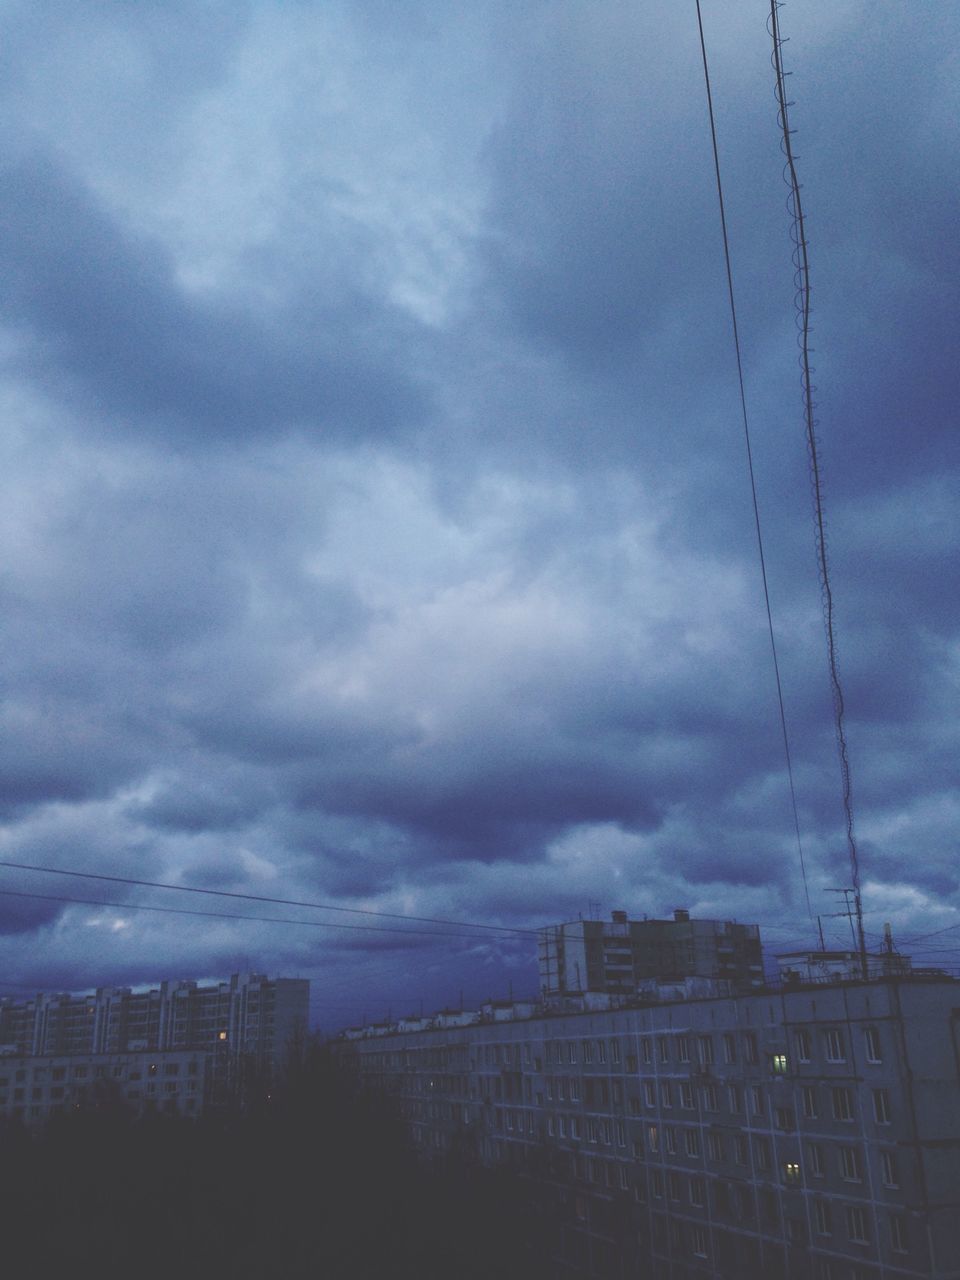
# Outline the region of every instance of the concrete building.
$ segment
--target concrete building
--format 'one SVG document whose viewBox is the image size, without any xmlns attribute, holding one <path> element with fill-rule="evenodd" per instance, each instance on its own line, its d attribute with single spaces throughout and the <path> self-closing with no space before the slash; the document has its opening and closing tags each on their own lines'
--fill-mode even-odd
<svg viewBox="0 0 960 1280">
<path fill-rule="evenodd" d="M 42 1124 L 56 1116 L 83 1110 L 95 1110 L 121 1106 L 139 1115 L 149 1111 L 192 1117 L 199 1117 L 209 1097 L 211 1058 L 205 1051 L 178 1051 L 40 1056 L 0 1053 L 0 1119 L 32 1125 Z"/>
<path fill-rule="evenodd" d="M 610 921 L 580 920 L 546 927 L 539 931 L 538 950 L 541 995 L 545 998 L 592 992 L 633 996 L 649 981 L 670 981 L 696 977 L 732 982 L 737 988 L 760 985 L 764 981 L 759 926 L 708 920 L 693 920 L 687 910 L 677 909 L 672 920 L 630 920 L 625 911 L 614 911 Z"/>
<path fill-rule="evenodd" d="M 548 1223 L 556 1277 L 748 1280 L 756 1276 L 793 1280 L 956 1280 L 960 1275 L 960 982 L 941 975 L 906 974 L 859 980 L 846 970 L 821 983 L 798 980 L 745 994 L 677 999 L 675 987 L 623 1007 L 482 1021 L 403 1033 L 391 1028 L 356 1029 L 341 1038 L 338 1051 L 375 1089 L 394 1095 L 420 1148 L 440 1160 L 453 1153 L 519 1173 L 533 1215 Z"/>
<path fill-rule="evenodd" d="M 96 1057 L 113 1062 L 124 1055 L 201 1050 L 207 1055 L 207 1097 L 222 1099 L 276 1074 L 291 1043 L 306 1032 L 310 982 L 249 973 L 233 975 L 228 981 L 204 987 L 192 981 L 163 982 L 157 987 L 142 992 L 124 988 L 101 988 L 91 995 L 41 994 L 26 1000 L 0 997 L 0 1056 L 38 1059 Z"/>
</svg>

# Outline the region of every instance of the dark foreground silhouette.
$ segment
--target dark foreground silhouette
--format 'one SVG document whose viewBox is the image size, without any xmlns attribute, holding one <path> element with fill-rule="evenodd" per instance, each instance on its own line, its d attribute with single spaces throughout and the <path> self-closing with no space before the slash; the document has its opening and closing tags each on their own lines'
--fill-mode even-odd
<svg viewBox="0 0 960 1280">
<path fill-rule="evenodd" d="M 450 1166 L 442 1173 L 423 1167 L 409 1151 L 401 1125 L 386 1103 L 360 1094 L 321 1052 L 311 1053 L 272 1100 L 242 1114 L 221 1114 L 193 1121 L 158 1115 L 136 1118 L 108 1102 L 58 1119 L 39 1135 L 16 1127 L 0 1133 L 0 1197 L 4 1272 L 24 1278 L 86 1275 L 177 1280 L 192 1277 L 280 1280 L 403 1277 L 437 1280 L 537 1277 L 540 1269 L 527 1215 L 509 1177 L 465 1166 Z"/>
</svg>

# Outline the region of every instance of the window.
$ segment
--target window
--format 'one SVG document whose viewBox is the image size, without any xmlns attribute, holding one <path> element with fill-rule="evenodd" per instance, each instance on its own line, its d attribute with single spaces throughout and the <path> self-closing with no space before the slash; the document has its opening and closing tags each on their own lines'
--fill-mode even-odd
<svg viewBox="0 0 960 1280">
<path fill-rule="evenodd" d="M 647 1106 L 652 1108 L 656 1106 L 656 1095 L 654 1082 L 650 1080 L 643 1081 L 644 1100 Z"/>
<path fill-rule="evenodd" d="M 699 1226 L 693 1226 L 691 1236 L 691 1247 L 694 1255 L 700 1257 L 707 1257 L 707 1239 L 705 1229 Z"/>
<path fill-rule="evenodd" d="M 620 1189 L 625 1191 L 629 1189 L 629 1177 L 627 1167 L 621 1163 L 618 1167 L 618 1176 Z"/>
<path fill-rule="evenodd" d="M 698 1038 L 698 1055 L 701 1065 L 706 1066 L 712 1066 L 714 1062 L 714 1050 L 712 1037 L 708 1035 L 703 1035 Z"/>
<path fill-rule="evenodd" d="M 719 1091 L 716 1085 L 710 1084 L 704 1087 L 702 1091 L 703 1106 L 705 1111 L 712 1112 L 717 1112 L 719 1109 Z"/>
<path fill-rule="evenodd" d="M 580 1102 L 580 1081 L 576 1078 L 572 1078 L 570 1081 L 570 1100 L 573 1102 Z"/>
<path fill-rule="evenodd" d="M 841 1175 L 845 1181 L 862 1182 L 862 1169 L 860 1153 L 858 1149 L 850 1146 L 840 1146 L 839 1151 L 839 1159 Z"/>
<path fill-rule="evenodd" d="M 664 1108 L 670 1108 L 672 1105 L 672 1099 L 670 1085 L 668 1081 L 662 1081 L 660 1087 L 661 1106 Z"/>
<path fill-rule="evenodd" d="M 848 1206 L 846 1210 L 847 1232 L 849 1240 L 858 1243 L 869 1243 L 869 1236 L 866 1210 L 859 1206 Z"/>
<path fill-rule="evenodd" d="M 878 1124 L 890 1124 L 893 1118 L 889 1094 L 886 1088 L 872 1089 L 874 1118 Z"/>
<path fill-rule="evenodd" d="M 801 1181 L 800 1166 L 798 1162 L 789 1161 L 784 1164 L 784 1180 L 787 1186 L 799 1186 Z"/>
<path fill-rule="evenodd" d="M 881 1044 L 879 1032 L 876 1027 L 868 1027 L 864 1029 L 864 1040 L 866 1060 L 870 1063 L 878 1063 L 882 1062 Z"/>
<path fill-rule="evenodd" d="M 629 1073 L 637 1073 L 639 1067 L 637 1056 L 634 1054 L 628 1054 L 626 1060 L 626 1068 Z"/>
<path fill-rule="evenodd" d="M 844 1045 L 842 1032 L 838 1029 L 829 1029 L 824 1032 L 824 1043 L 827 1062 L 841 1062 L 845 1061 Z"/>
<path fill-rule="evenodd" d="M 755 1085 L 750 1087 L 751 1109 L 754 1116 L 760 1116 L 764 1115 L 763 1095 L 761 1086 Z"/>
<path fill-rule="evenodd" d="M 755 1064 L 759 1062 L 759 1057 L 756 1034 L 752 1032 L 746 1032 L 743 1037 L 745 1058 L 748 1063 Z"/>
<path fill-rule="evenodd" d="M 896 1188 L 900 1186 L 899 1180 L 896 1153 L 888 1150 L 881 1150 L 880 1155 L 881 1178 L 884 1186 Z"/>
<path fill-rule="evenodd" d="M 756 1138 L 754 1148 L 757 1168 L 761 1170 L 767 1170 L 770 1166 L 770 1150 L 767 1138 Z"/>
<path fill-rule="evenodd" d="M 807 1148 L 808 1154 L 808 1165 L 811 1175 L 817 1177 L 824 1177 L 824 1167 L 823 1150 L 819 1143 L 809 1143 Z"/>
<path fill-rule="evenodd" d="M 567 1058 L 568 1064 L 576 1064 L 577 1058 L 576 1043 L 572 1040 L 567 1043 Z"/>
<path fill-rule="evenodd" d="M 692 1084 L 688 1081 L 682 1081 L 680 1084 L 680 1104 L 682 1108 L 689 1110 L 694 1109 L 695 1105 L 694 1091 Z"/>
<path fill-rule="evenodd" d="M 907 1237 L 907 1225 L 906 1216 L 899 1214 L 891 1214 L 889 1219 L 890 1225 L 891 1247 L 894 1252 L 903 1253 L 908 1252 Z"/>
<path fill-rule="evenodd" d="M 810 1033 L 804 1029 L 798 1029 L 794 1035 L 794 1040 L 797 1058 L 801 1063 L 809 1063 L 811 1060 L 811 1040 Z"/>
<path fill-rule="evenodd" d="M 659 1150 L 659 1131 L 657 1126 L 652 1125 L 648 1127 L 648 1145 L 651 1153 L 656 1154 Z"/>
<path fill-rule="evenodd" d="M 692 1158 L 699 1158 L 701 1154 L 701 1146 L 699 1133 L 693 1129 L 689 1129 L 685 1131 L 685 1146 L 686 1154 Z"/>
<path fill-rule="evenodd" d="M 771 1056 L 771 1069 L 774 1074 L 782 1075 L 787 1073 L 787 1056 L 783 1053 L 776 1053 Z"/>
<path fill-rule="evenodd" d="M 720 1161 L 724 1160 L 723 1142 L 720 1134 L 711 1132 L 707 1134 L 707 1148 L 709 1159 L 716 1161 Z"/>
<path fill-rule="evenodd" d="M 592 1062 L 592 1045 L 590 1041 L 584 1040 L 581 1045 L 582 1055 L 582 1061 L 587 1064 Z"/>
<path fill-rule="evenodd" d="M 816 1119 L 818 1114 L 817 1101 L 817 1091 L 815 1086 L 803 1086 L 801 1095 L 803 1115 L 808 1119 Z"/>
<path fill-rule="evenodd" d="M 690 1044 L 688 1035 L 680 1035 L 677 1039 L 677 1055 L 680 1062 L 686 1063 L 690 1061 Z"/>
<path fill-rule="evenodd" d="M 613 1081 L 611 1086 L 612 1092 L 612 1098 L 615 1105 L 622 1106 L 623 1100 L 623 1089 L 622 1082 L 618 1079 Z"/>
<path fill-rule="evenodd" d="M 724 1060 L 727 1064 L 733 1064 L 737 1061 L 736 1054 L 736 1043 L 734 1035 L 726 1032 L 723 1036 Z"/>
<path fill-rule="evenodd" d="M 662 1172 L 658 1169 L 652 1172 L 652 1193 L 655 1198 L 663 1198 L 664 1192 L 664 1177 Z"/>
<path fill-rule="evenodd" d="M 677 1138 L 676 1129 L 671 1126 L 667 1126 L 664 1134 L 665 1142 L 665 1149 L 668 1155 L 675 1155 L 677 1151 Z"/>
<path fill-rule="evenodd" d="M 669 1198 L 678 1202 L 681 1198 L 681 1179 L 679 1174 L 673 1171 L 669 1171 L 667 1181 Z"/>
<path fill-rule="evenodd" d="M 813 1214 L 814 1228 L 817 1234 L 828 1236 L 832 1234 L 832 1222 L 829 1202 L 816 1198 L 813 1202 Z"/>
<path fill-rule="evenodd" d="M 651 1054 L 651 1044 L 648 1037 L 644 1037 L 640 1042 L 641 1053 L 642 1061 L 646 1064 L 650 1064 L 652 1055 Z"/>
<path fill-rule="evenodd" d="M 705 1203 L 705 1183 L 702 1177 L 697 1176 L 691 1177 L 689 1187 L 690 1203 L 695 1206 L 702 1207 Z"/>
<path fill-rule="evenodd" d="M 744 1113 L 742 1088 L 738 1085 L 733 1084 L 728 1087 L 728 1099 L 730 1111 L 735 1114 L 742 1114 Z"/>
<path fill-rule="evenodd" d="M 669 1059 L 669 1043 L 667 1037 L 661 1035 L 658 1039 L 658 1054 L 660 1062 L 667 1062 Z"/>
<path fill-rule="evenodd" d="M 596 1043 L 597 1055 L 597 1059 L 599 1063 L 604 1064 L 606 1063 L 606 1043 L 602 1040 L 598 1040 Z"/>
<path fill-rule="evenodd" d="M 622 1120 L 617 1120 L 616 1125 L 617 1145 L 621 1147 L 626 1147 L 627 1143 L 626 1130 L 626 1126 Z"/>
<path fill-rule="evenodd" d="M 832 1088 L 832 1106 L 834 1119 L 844 1121 L 853 1121 L 853 1108 L 851 1091 L 848 1087 L 841 1086 Z"/>
<path fill-rule="evenodd" d="M 794 1116 L 792 1108 L 782 1107 L 775 1108 L 775 1122 L 778 1129 L 784 1132 L 790 1131 L 795 1127 L 794 1122 Z"/>
<path fill-rule="evenodd" d="M 611 1056 L 611 1060 L 613 1064 L 620 1064 L 621 1060 L 621 1055 L 620 1044 L 618 1040 L 613 1040 L 610 1042 Z"/>
<path fill-rule="evenodd" d="M 742 1135 L 736 1135 L 735 1140 L 735 1160 L 737 1164 L 746 1165 L 749 1163 L 748 1147 L 746 1138 Z"/>
</svg>

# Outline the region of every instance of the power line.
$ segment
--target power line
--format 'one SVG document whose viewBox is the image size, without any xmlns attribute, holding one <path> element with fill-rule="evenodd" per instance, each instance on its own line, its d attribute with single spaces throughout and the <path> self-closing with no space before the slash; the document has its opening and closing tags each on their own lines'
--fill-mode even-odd
<svg viewBox="0 0 960 1280">
<path fill-rule="evenodd" d="M 285 905 L 357 915 L 442 925 L 512 934 L 535 936 L 537 931 L 512 927 L 378 911 L 374 909 L 352 908 L 317 902 L 285 899 L 245 893 L 150 881 L 118 876 L 0 860 L 0 867 L 39 872 L 48 874 L 187 893 L 265 903 L 272 905 Z"/>
<path fill-rule="evenodd" d="M 731 261 L 714 113 L 700 1 L 697 0 L 697 14 L 719 207 L 728 292 L 736 360 L 744 436 L 764 599 L 775 679 L 780 721 L 801 874 L 808 915 L 814 919 L 810 898 L 803 851 L 778 656 L 771 607 L 750 435 Z"/>
<path fill-rule="evenodd" d="M 342 930 L 387 933 L 403 936 L 413 935 L 429 937 L 458 937 L 476 941 L 481 940 L 478 935 L 454 931 L 393 928 L 373 925 L 360 925 L 326 921 L 293 920 L 289 918 L 194 910 L 135 903 L 124 903 L 101 900 L 81 899 L 60 895 L 52 895 L 0 889 L 0 896 L 34 899 L 67 904 L 97 907 L 108 907 L 124 911 L 144 911 L 185 916 L 281 924 L 311 928 L 328 928 Z"/>
<path fill-rule="evenodd" d="M 792 218 L 793 259 L 796 269 L 796 301 L 804 414 L 815 518 L 815 535 L 828 654 L 837 743 L 840 765 L 847 840 L 862 969 L 865 978 L 867 969 L 858 855 L 854 829 L 851 776 L 844 722 L 844 699 L 839 675 L 834 622 L 834 602 L 829 578 L 822 496 L 822 477 L 815 428 L 812 375 L 809 346 L 811 301 L 810 268 L 800 188 L 792 146 L 786 95 L 778 12 L 781 0 L 771 0 L 769 30 L 773 44 L 772 60 L 775 73 L 781 146 L 785 158 L 784 179 L 789 189 L 788 205 Z"/>
</svg>

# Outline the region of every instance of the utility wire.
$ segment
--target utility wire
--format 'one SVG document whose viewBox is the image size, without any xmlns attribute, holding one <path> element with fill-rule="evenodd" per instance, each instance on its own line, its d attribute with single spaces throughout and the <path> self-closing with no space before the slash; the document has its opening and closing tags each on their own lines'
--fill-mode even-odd
<svg viewBox="0 0 960 1280">
<path fill-rule="evenodd" d="M 379 911 L 374 909 L 352 908 L 317 902 L 287 899 L 145 880 L 0 860 L 0 867 L 39 872 L 55 875 L 187 893 L 279 905 L 285 905 L 372 917 L 442 925 L 511 934 L 538 936 L 535 930 Z"/>
<path fill-rule="evenodd" d="M 775 679 L 780 721 L 802 882 L 808 915 L 814 921 L 806 873 L 781 679 L 770 599 L 748 417 L 729 243 L 719 159 L 718 145 L 700 0 L 697 0 L 697 14 L 719 207 L 728 292 L 738 377 L 740 402 L 765 607 Z"/>
<path fill-rule="evenodd" d="M 480 940 L 478 935 L 461 932 L 369 925 L 362 925 L 325 921 L 295 920 L 289 918 L 194 910 L 142 904 L 95 900 L 10 890 L 0 890 L 0 896 L 34 899 L 67 904 L 95 907 L 107 907 L 125 911 L 140 911 L 187 916 L 280 924 L 311 928 L 328 928 L 342 930 L 387 933 L 404 936 L 411 935 L 430 937 L 454 937 Z"/>
<path fill-rule="evenodd" d="M 810 268 L 800 188 L 792 146 L 782 56 L 782 40 L 779 24 L 780 0 L 771 0 L 768 28 L 773 42 L 772 61 L 775 73 L 781 146 L 785 159 L 784 179 L 789 189 L 788 205 L 792 218 L 792 234 L 796 272 L 798 333 L 805 426 L 815 515 L 815 535 L 834 711 L 836 737 L 841 773 L 846 832 L 861 961 L 864 978 L 867 970 L 858 854 L 855 836 L 850 768 L 844 721 L 844 699 L 839 675 L 834 620 L 834 605 L 829 576 L 822 494 L 822 475 L 817 443 L 809 344 L 811 303 Z"/>
</svg>

